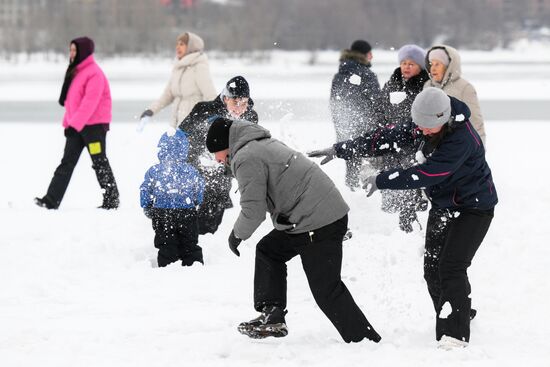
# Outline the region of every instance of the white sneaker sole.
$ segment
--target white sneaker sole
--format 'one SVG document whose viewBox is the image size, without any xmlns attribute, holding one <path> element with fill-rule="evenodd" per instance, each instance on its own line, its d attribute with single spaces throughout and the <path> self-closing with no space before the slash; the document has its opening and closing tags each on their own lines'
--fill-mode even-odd
<svg viewBox="0 0 550 367">
<path fill-rule="evenodd" d="M 438 349 L 447 350 L 459 349 L 464 348 L 468 346 L 468 342 L 462 341 L 458 339 L 444 335 L 440 340 L 438 344 Z"/>
</svg>

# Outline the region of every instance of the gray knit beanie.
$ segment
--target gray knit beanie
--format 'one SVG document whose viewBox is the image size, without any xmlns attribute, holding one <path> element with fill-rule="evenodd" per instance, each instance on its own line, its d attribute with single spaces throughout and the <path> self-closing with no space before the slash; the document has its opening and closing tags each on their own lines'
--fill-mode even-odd
<svg viewBox="0 0 550 367">
<path fill-rule="evenodd" d="M 451 105 L 450 98 L 441 89 L 433 87 L 429 87 L 420 92 L 415 99 L 412 105 L 411 114 L 413 121 L 418 126 L 426 128 L 435 128 L 443 125 L 449 121 L 451 114 Z"/>
<path fill-rule="evenodd" d="M 401 47 L 398 52 L 398 62 L 400 63 L 406 60 L 411 60 L 417 64 L 423 69 L 425 69 L 425 60 L 426 52 L 420 47 L 416 45 L 412 44 L 408 44 Z"/>
</svg>

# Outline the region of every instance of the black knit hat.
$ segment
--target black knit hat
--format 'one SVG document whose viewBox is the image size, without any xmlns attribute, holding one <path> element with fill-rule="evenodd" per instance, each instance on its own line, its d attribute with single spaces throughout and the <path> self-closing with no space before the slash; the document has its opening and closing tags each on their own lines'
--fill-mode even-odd
<svg viewBox="0 0 550 367">
<path fill-rule="evenodd" d="M 230 98 L 249 98 L 250 94 L 249 85 L 245 78 L 241 76 L 237 76 L 232 78 L 227 82 L 225 87 L 222 93 L 223 96 Z"/>
<path fill-rule="evenodd" d="M 206 141 L 206 145 L 209 152 L 214 153 L 227 149 L 229 146 L 229 130 L 232 124 L 232 120 L 222 117 L 217 117 L 211 124 L 207 134 Z"/>
<path fill-rule="evenodd" d="M 351 51 L 355 51 L 360 53 L 365 54 L 369 53 L 372 49 L 371 45 L 366 41 L 362 40 L 357 40 L 352 43 L 351 47 Z"/>
</svg>

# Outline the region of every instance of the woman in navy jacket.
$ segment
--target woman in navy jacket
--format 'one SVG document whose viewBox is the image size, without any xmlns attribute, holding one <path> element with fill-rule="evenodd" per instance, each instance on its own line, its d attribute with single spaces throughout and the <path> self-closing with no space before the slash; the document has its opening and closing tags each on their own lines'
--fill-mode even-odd
<svg viewBox="0 0 550 367">
<path fill-rule="evenodd" d="M 335 157 L 347 159 L 356 155 L 365 156 L 381 156 L 406 146 L 417 146 L 423 154 L 417 154 L 418 164 L 407 169 L 392 169 L 366 179 L 363 187 L 369 196 L 378 189 L 388 189 L 397 190 L 423 188 L 432 203 L 426 230 L 424 265 L 424 277 L 437 314 L 436 329 L 436 338 L 443 348 L 468 345 L 470 335 L 471 289 L 467 274 L 467 270 L 491 223 L 495 206 L 498 200 L 490 169 L 486 161 L 483 143 L 469 121 L 470 111 L 464 103 L 435 88 L 427 88 L 417 96 L 412 106 L 412 121 L 408 124 L 396 126 L 389 125 L 374 132 L 352 140 L 335 144 L 332 148 L 309 153 L 314 157 L 324 156 L 323 164 Z"/>
</svg>

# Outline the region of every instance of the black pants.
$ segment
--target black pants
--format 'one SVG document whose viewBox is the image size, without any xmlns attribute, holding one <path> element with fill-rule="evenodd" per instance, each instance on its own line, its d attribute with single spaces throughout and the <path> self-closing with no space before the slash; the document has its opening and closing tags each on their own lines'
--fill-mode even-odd
<svg viewBox="0 0 550 367">
<path fill-rule="evenodd" d="M 155 232 L 154 246 L 159 250 L 157 259 L 159 267 L 163 267 L 168 265 L 181 259 L 184 266 L 190 266 L 196 261 L 203 263 L 202 249 L 198 244 L 198 230 L 197 213 L 195 209 L 167 209 L 153 208 L 149 210 L 152 221 L 152 225 Z"/>
<path fill-rule="evenodd" d="M 205 181 L 204 198 L 198 212 L 199 234 L 215 233 L 222 221 L 225 209 L 233 207 L 229 194 L 231 187 L 231 177 L 225 176 L 222 169 L 201 168 L 200 171 Z"/>
<path fill-rule="evenodd" d="M 254 306 L 257 311 L 261 311 L 265 305 L 276 305 L 286 309 L 287 275 L 287 269 L 286 262 L 299 254 L 312 293 L 318 305 L 340 333 L 345 342 L 357 342 L 366 337 L 372 340 L 379 337 L 353 299 L 350 293 L 341 279 L 342 243 L 343 237 L 347 230 L 347 215 L 336 222 L 309 233 L 291 235 L 282 231 L 274 230 L 269 233 L 257 244 L 256 251 L 254 288 Z"/>
<path fill-rule="evenodd" d="M 424 276 L 437 315 L 436 326 L 436 339 L 439 340 L 445 335 L 468 342 L 470 337 L 470 318 L 471 300 L 469 296 L 471 292 L 471 287 L 467 275 L 467 271 L 477 250 L 482 242 L 488 230 L 493 217 L 493 210 L 486 211 L 470 209 L 466 209 L 458 211 L 450 211 L 446 209 L 431 209 L 429 215 L 426 235 L 424 261 Z M 450 308 L 450 314 L 443 308 L 448 301 Z"/>
<path fill-rule="evenodd" d="M 93 168 L 100 186 L 103 191 L 103 205 L 118 207 L 119 193 L 114 176 L 106 154 L 106 136 L 108 125 L 105 124 L 85 126 L 80 133 L 72 128 L 65 129 L 65 134 L 66 140 L 63 157 L 60 164 L 55 171 L 47 192 L 50 199 L 57 205 L 62 201 L 75 167 L 84 148 L 87 148 L 91 158 Z"/>
</svg>

